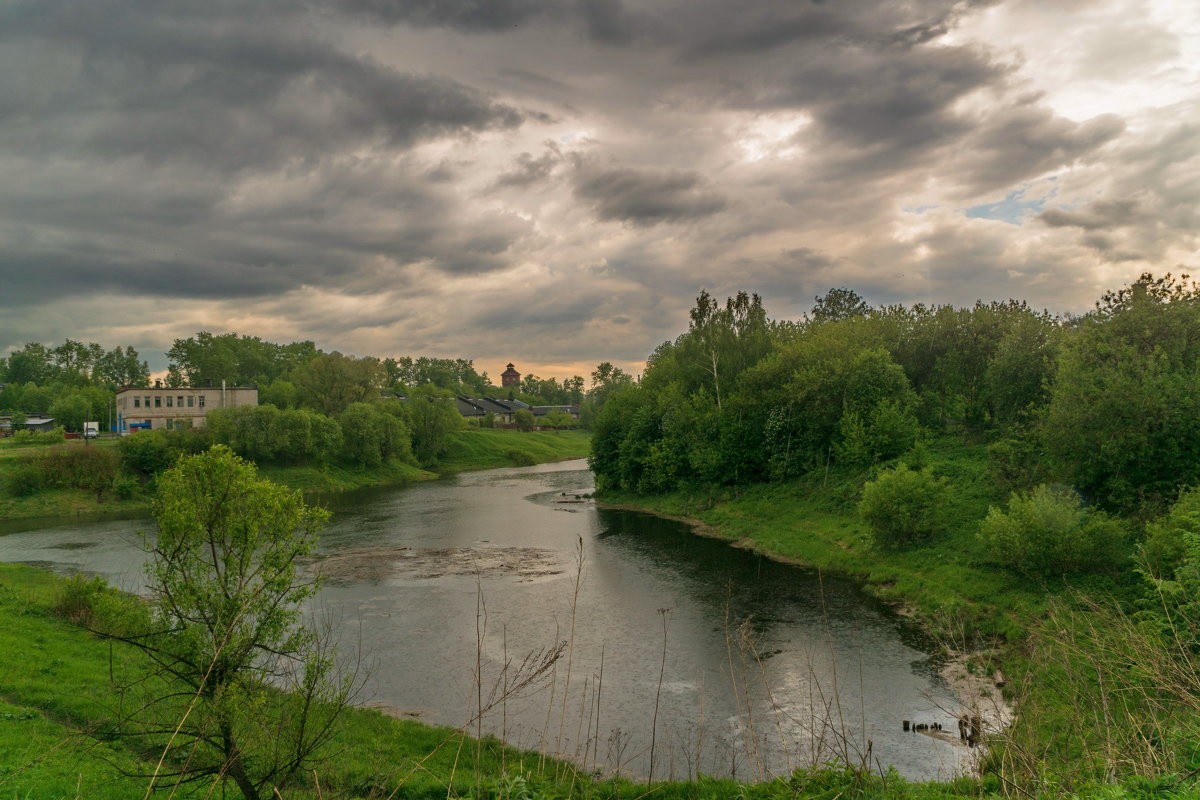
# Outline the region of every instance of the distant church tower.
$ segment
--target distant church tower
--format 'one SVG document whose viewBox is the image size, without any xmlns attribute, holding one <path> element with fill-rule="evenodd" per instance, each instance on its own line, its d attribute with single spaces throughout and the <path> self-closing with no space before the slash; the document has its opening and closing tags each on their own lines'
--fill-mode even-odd
<svg viewBox="0 0 1200 800">
<path fill-rule="evenodd" d="M 514 369 L 514 364 L 509 363 L 506 370 L 501 375 L 502 387 L 516 387 L 520 385 L 521 374 Z"/>
</svg>

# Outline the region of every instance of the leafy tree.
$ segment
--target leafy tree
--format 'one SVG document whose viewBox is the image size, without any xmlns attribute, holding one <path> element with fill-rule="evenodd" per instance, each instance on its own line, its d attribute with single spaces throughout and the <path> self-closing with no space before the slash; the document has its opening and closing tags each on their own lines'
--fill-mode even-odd
<svg viewBox="0 0 1200 800">
<path fill-rule="evenodd" d="M 1194 284 L 1180 283 L 1168 276 L 1155 280 L 1148 273 L 1128 288 L 1106 294 L 1094 312 L 1079 322 L 1064 340 L 1050 400 L 1039 430 L 1052 466 L 1061 480 L 1076 486 L 1089 497 L 1114 509 L 1131 509 L 1143 503 L 1159 503 L 1174 496 L 1181 486 L 1200 483 L 1200 292 Z"/>
<path fill-rule="evenodd" d="M 102 355 L 97 361 L 93 370 L 93 380 L 105 383 L 112 387 L 129 386 L 147 386 L 149 382 L 149 368 L 147 362 L 140 359 L 136 350 L 127 345 L 124 349 L 116 347 Z"/>
<path fill-rule="evenodd" d="M 947 495 L 947 480 L 935 477 L 930 469 L 914 470 L 904 464 L 894 469 L 884 471 L 876 479 L 865 484 L 858 509 L 877 544 L 886 547 L 902 547 L 933 538 L 941 523 L 942 511 Z"/>
<path fill-rule="evenodd" d="M 297 407 L 299 394 L 296 386 L 289 381 L 280 378 L 273 381 L 267 386 L 259 390 L 259 403 L 273 405 L 280 409 L 288 409 Z"/>
<path fill-rule="evenodd" d="M 1116 568 L 1128 557 L 1127 532 L 1122 523 L 1102 512 L 1086 509 L 1077 494 L 1070 490 L 1042 485 L 1028 493 L 1015 493 L 1009 497 L 1006 510 L 992 507 L 980 526 L 979 537 L 992 560 L 1024 574 L 1041 577 Z"/>
<path fill-rule="evenodd" d="M 675 344 L 680 362 L 699 367 L 705 375 L 704 380 L 692 380 L 688 386 L 689 391 L 705 384 L 711 389 L 717 408 L 722 406 L 722 385 L 728 390 L 730 383 L 744 370 L 758 362 L 769 350 L 769 339 L 765 313 L 758 295 L 740 292 L 734 297 L 728 298 L 723 309 L 706 291 L 702 291 L 690 313 L 689 331 Z"/>
<path fill-rule="evenodd" d="M 52 378 L 55 372 L 48 348 L 39 343 L 32 342 L 24 345 L 22 349 L 13 353 L 8 357 L 7 366 L 7 381 L 12 383 L 33 384 L 43 384 Z"/>
<path fill-rule="evenodd" d="M 176 339 L 166 354 L 169 360 L 168 385 L 200 387 L 210 384 L 219 385 L 223 380 L 230 384 L 267 384 L 310 362 L 320 353 L 310 340 L 281 345 L 250 336 L 231 333 L 215 335 L 205 330 L 187 339 Z"/>
<path fill-rule="evenodd" d="M 295 385 L 302 403 L 308 407 L 331 416 L 336 416 L 352 404 L 376 399 L 385 382 L 385 372 L 379 360 L 371 357 L 358 358 L 335 352 L 318 356 L 292 373 L 292 381 Z"/>
<path fill-rule="evenodd" d="M 412 452 L 418 463 L 423 466 L 435 465 L 439 457 L 445 452 L 448 436 L 451 432 L 465 427 L 466 423 L 454 404 L 452 394 L 427 390 L 420 392 L 414 392 L 408 403 L 402 406 L 411 433 L 412 441 Z"/>
<path fill-rule="evenodd" d="M 857 292 L 843 287 L 830 289 L 823 297 L 816 297 L 814 306 L 810 314 L 811 319 L 816 323 L 835 322 L 865 316 L 871 312 L 871 308 Z"/>
<path fill-rule="evenodd" d="M 514 414 L 514 421 L 522 431 L 530 431 L 536 424 L 536 419 L 534 414 L 530 410 L 522 408 L 517 410 Z"/>
<path fill-rule="evenodd" d="M 67 431 L 78 432 L 82 430 L 84 422 L 90 420 L 93 414 L 91 404 L 87 398 L 79 393 L 72 392 L 63 394 L 56 398 L 50 405 L 47 412 L 57 423 L 62 425 Z"/>
<path fill-rule="evenodd" d="M 585 428 L 589 428 L 600 413 L 610 394 L 619 388 L 630 385 L 633 381 L 633 377 L 620 368 L 607 361 L 600 363 L 590 375 L 591 381 L 590 390 L 581 407 L 581 423 Z"/>
<path fill-rule="evenodd" d="M 331 683 L 332 659 L 313 631 L 300 625 L 300 605 L 316 591 L 317 581 L 300 570 L 300 562 L 313 552 L 317 532 L 329 514 L 304 504 L 299 494 L 258 477 L 255 467 L 220 445 L 205 452 L 182 460 L 159 478 L 155 514 L 159 532 L 147 570 L 151 592 L 150 619 L 144 631 L 110 634 L 137 646 L 146 656 L 156 680 L 137 682 L 143 688 L 163 686 L 121 726 L 121 731 L 162 749 L 165 758 L 152 780 L 155 786 L 212 777 L 232 780 L 248 800 L 274 796 L 314 765 L 348 699 L 348 688 Z"/>
<path fill-rule="evenodd" d="M 473 396 L 487 393 L 489 382 L 485 374 L 476 373 L 472 359 L 446 359 L 423 356 L 415 358 L 406 356 L 398 359 L 385 359 L 383 363 L 387 377 L 388 385 L 402 384 L 411 388 L 431 383 L 438 388 Z"/>
<path fill-rule="evenodd" d="M 376 404 L 364 403 L 353 403 L 339 416 L 338 421 L 343 433 L 342 458 L 349 462 L 365 466 L 377 466 L 390 458 L 411 459 L 410 434 L 405 424 L 398 416 L 386 413 Z"/>
</svg>

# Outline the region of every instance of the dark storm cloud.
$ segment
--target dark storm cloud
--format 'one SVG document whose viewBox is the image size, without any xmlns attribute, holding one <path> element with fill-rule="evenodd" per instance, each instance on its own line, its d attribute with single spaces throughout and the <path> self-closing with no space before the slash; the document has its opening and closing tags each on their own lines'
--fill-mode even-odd
<svg viewBox="0 0 1200 800">
<path fill-rule="evenodd" d="M 591 205 L 600 220 L 627 222 L 641 228 L 663 223 L 692 221 L 717 213 L 727 206 L 725 199 L 705 186 L 701 176 L 694 172 L 623 168 L 611 168 L 582 164 L 577 169 L 573 182 L 575 196 Z"/>
<path fill-rule="evenodd" d="M 403 24 L 419 27 L 447 27 L 469 32 L 501 32 L 520 25 L 534 18 L 557 15 L 561 3 L 556 0 L 337 0 L 333 3 L 314 3 L 314 8 L 323 9 L 332 5 L 349 14 L 363 17 L 371 21 L 394 25 Z"/>
<path fill-rule="evenodd" d="M 28 54 L 27 74 L 37 75 L 30 90 L 0 94 L 5 123 L 0 139 L 11 152 L 94 154 L 106 157 L 137 157 L 153 164 L 179 158 L 212 169 L 261 169 L 294 157 L 309 158 L 354 145 L 401 147 L 432 137 L 520 125 L 524 113 L 473 88 L 447 78 L 399 71 L 367 57 L 343 52 L 286 15 L 244 27 L 234 19 L 194 20 L 186 4 L 167 4 L 152 15 L 136 4 L 96 3 L 69 14 L 52 3 L 42 15 L 17 5 L 0 18 L 1 41 Z"/>
<path fill-rule="evenodd" d="M 544 181 L 548 179 L 556 166 L 563 160 L 560 148 L 553 143 L 548 143 L 546 151 L 538 158 L 527 152 L 520 153 L 514 160 L 511 169 L 499 176 L 496 180 L 494 186 L 511 188 L 527 187 Z"/>
<path fill-rule="evenodd" d="M 1119 201 L 1102 201 L 1094 203 L 1083 210 L 1049 209 L 1038 216 L 1038 220 L 1051 227 L 1076 227 L 1088 231 L 1101 231 L 1119 227 L 1139 221 L 1142 215 L 1138 212 L 1138 202 L 1134 200 L 1123 200 Z"/>
<path fill-rule="evenodd" d="M 1125 122 L 1113 114 L 1105 114 L 1083 122 L 1076 122 L 1057 115 L 1048 109 L 1029 103 L 1003 109 L 984 120 L 978 132 L 966 144 L 971 154 L 965 179 L 973 192 L 986 192 L 1022 180 L 1069 166 L 1092 153 L 1121 134 L 1125 128 Z"/>
<path fill-rule="evenodd" d="M 588 38 L 598 42 L 619 43 L 629 41 L 635 30 L 635 24 L 620 0 L 479 0 L 337 0 L 333 5 L 344 13 L 375 23 L 412 26 L 418 28 L 447 28 L 472 34 L 498 34 L 536 23 L 570 24 L 582 31 Z M 314 4 L 314 8 L 321 10 L 328 8 L 328 4 Z"/>
</svg>

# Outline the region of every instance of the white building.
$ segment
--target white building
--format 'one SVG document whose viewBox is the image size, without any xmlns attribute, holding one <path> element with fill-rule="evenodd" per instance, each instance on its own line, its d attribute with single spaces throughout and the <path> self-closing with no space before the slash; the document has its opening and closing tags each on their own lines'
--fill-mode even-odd
<svg viewBox="0 0 1200 800">
<path fill-rule="evenodd" d="M 158 381 L 154 388 L 124 387 L 116 392 L 117 430 L 124 435 L 138 430 L 161 429 L 179 429 L 204 426 L 206 413 L 215 408 L 258 405 L 258 389 L 253 386 L 186 388 L 166 388 Z"/>
</svg>

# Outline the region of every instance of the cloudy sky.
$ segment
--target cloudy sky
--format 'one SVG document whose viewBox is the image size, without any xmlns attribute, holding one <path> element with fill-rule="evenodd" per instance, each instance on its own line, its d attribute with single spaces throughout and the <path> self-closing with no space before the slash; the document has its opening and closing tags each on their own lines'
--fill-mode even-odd
<svg viewBox="0 0 1200 800">
<path fill-rule="evenodd" d="M 1077 311 L 1142 272 L 1200 271 L 1200 4 L 1186 0 L 300 0 L 136 2 L 132 0 L 0 0 L 0 350 L 68 337 L 136 347 L 159 370 L 171 341 L 203 330 L 244 333 L 358 354 L 468 357 L 495 378 L 508 360 L 544 377 L 585 373 L 603 359 L 636 369 L 655 344 L 681 333 L 697 292 L 758 291 L 772 317 L 798 318 L 829 287 L 851 286 L 873 302 L 970 302 L 1015 297 L 1055 311 Z"/>
</svg>

